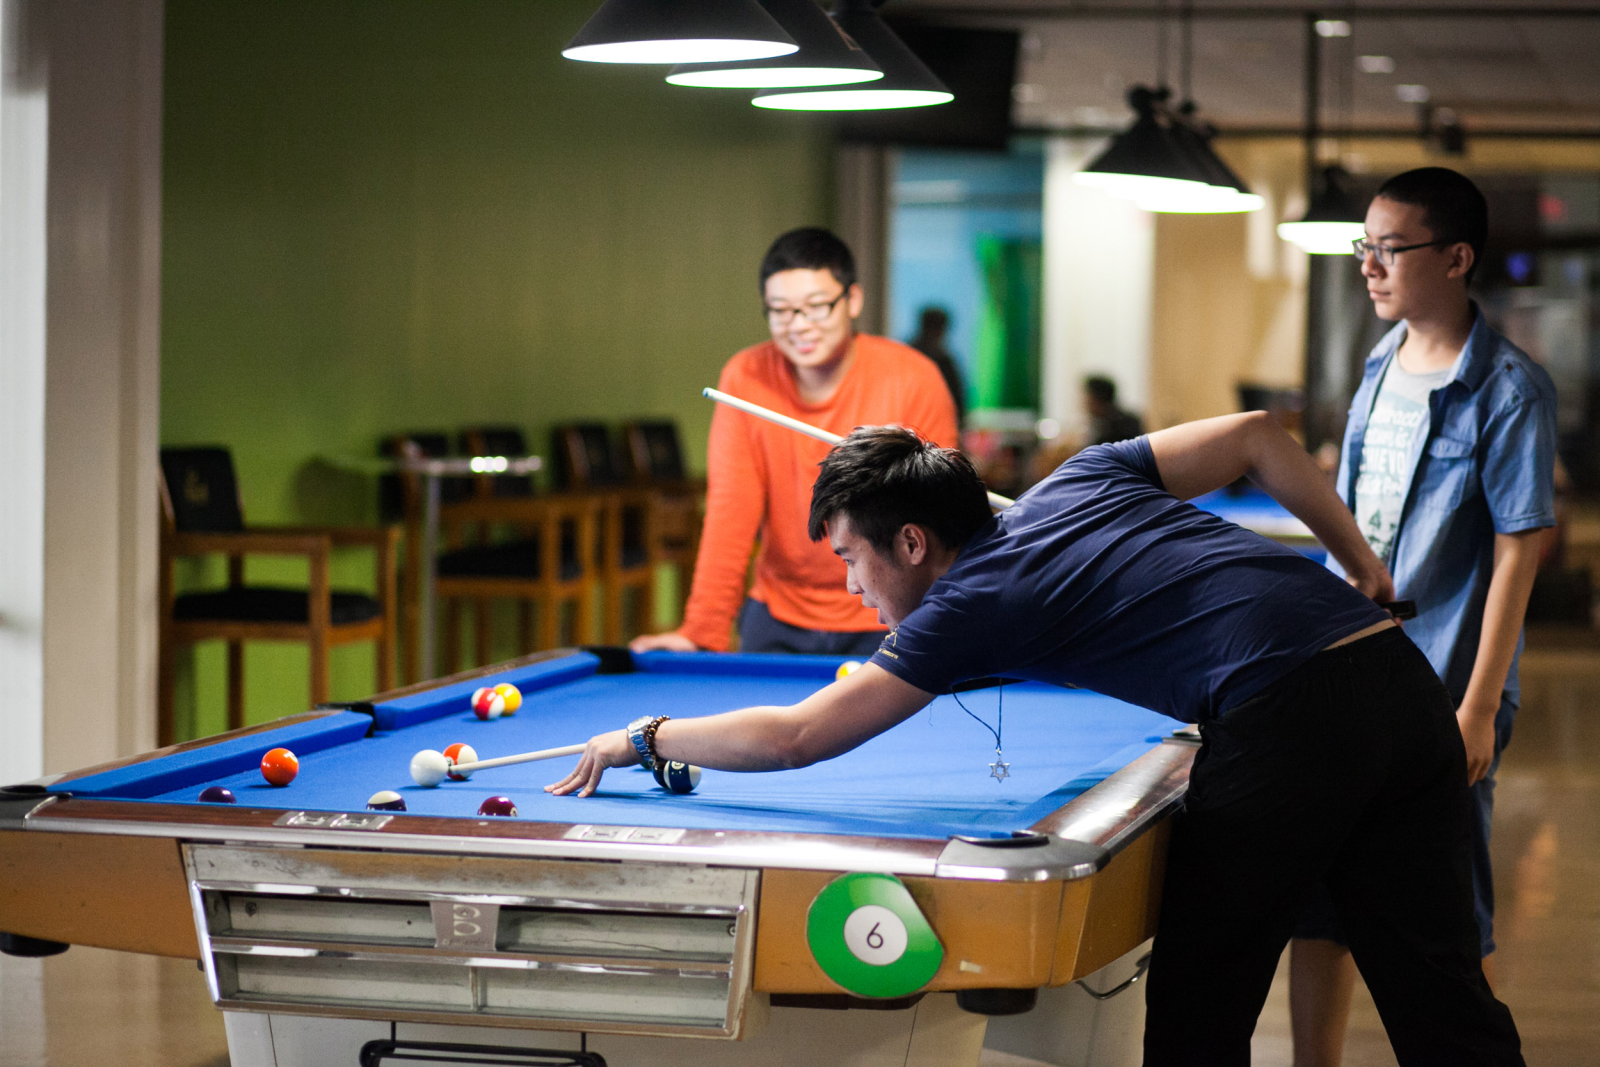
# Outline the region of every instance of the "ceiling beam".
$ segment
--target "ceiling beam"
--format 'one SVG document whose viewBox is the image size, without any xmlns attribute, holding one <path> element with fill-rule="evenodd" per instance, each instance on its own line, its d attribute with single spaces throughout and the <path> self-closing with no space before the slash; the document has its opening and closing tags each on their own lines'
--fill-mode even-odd
<svg viewBox="0 0 1600 1067">
<path fill-rule="evenodd" d="M 1468 141 L 1496 139 L 1501 140 L 1600 140 L 1600 127 L 1551 130 L 1492 127 L 1481 128 L 1466 126 L 1464 130 Z M 1317 133 L 1318 139 L 1391 139 L 1414 140 L 1424 136 L 1417 128 L 1375 127 L 1356 127 L 1334 128 L 1323 127 Z M 1054 127 L 1043 125 L 1018 125 L 1013 127 L 1013 134 L 1020 136 L 1052 136 L 1088 138 L 1111 137 L 1123 132 L 1127 126 L 1084 126 Z M 1307 131 L 1304 125 L 1264 125 L 1258 126 L 1218 127 L 1218 138 L 1305 138 Z"/>
<path fill-rule="evenodd" d="M 1354 8 L 1347 3 L 1298 6 L 1195 6 L 1186 14 L 1196 20 L 1252 20 L 1301 19 L 1312 16 L 1348 21 L 1495 18 L 1542 19 L 1600 19 L 1600 7 L 1524 6 L 1511 4 L 1459 5 L 1433 5 L 1410 7 Z M 962 3 L 919 3 L 914 0 L 897 0 L 886 5 L 887 13 L 897 17 L 933 19 L 950 16 L 999 19 L 1068 20 L 1176 20 L 1178 13 L 1174 7 L 1062 3 L 1047 3 L 1035 5 L 989 4 L 978 0 Z"/>
</svg>

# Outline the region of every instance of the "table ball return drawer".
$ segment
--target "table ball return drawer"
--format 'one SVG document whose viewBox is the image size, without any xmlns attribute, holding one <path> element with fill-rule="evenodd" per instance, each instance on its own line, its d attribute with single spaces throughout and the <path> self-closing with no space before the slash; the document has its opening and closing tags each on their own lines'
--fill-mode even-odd
<svg viewBox="0 0 1600 1067">
<path fill-rule="evenodd" d="M 194 844 L 183 848 L 206 974 L 214 999 L 222 1009 L 371 1019 L 685 1036 L 738 1037 L 748 996 L 758 872 L 740 869 Z"/>
</svg>

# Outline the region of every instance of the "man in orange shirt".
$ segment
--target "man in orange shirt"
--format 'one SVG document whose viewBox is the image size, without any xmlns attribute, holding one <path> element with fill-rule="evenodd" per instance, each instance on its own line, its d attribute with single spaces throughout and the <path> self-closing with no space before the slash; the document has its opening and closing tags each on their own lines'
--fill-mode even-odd
<svg viewBox="0 0 1600 1067">
<path fill-rule="evenodd" d="M 886 627 L 846 589 L 844 565 L 825 543 L 812 542 L 807 533 L 811 489 L 828 445 L 720 405 L 713 416 L 709 442 L 707 515 L 684 623 L 676 631 L 635 638 L 632 650 L 727 650 L 736 614 L 742 651 L 872 655 Z M 771 340 L 736 353 L 723 369 L 717 388 L 843 436 L 859 425 L 901 424 L 946 448 L 959 444 L 954 403 L 937 367 L 918 351 L 889 339 L 854 332 L 864 302 L 850 249 L 828 230 L 807 227 L 779 236 L 761 262 L 760 283 Z M 745 582 L 750 554 L 759 536 L 754 583 L 746 599 Z"/>
</svg>

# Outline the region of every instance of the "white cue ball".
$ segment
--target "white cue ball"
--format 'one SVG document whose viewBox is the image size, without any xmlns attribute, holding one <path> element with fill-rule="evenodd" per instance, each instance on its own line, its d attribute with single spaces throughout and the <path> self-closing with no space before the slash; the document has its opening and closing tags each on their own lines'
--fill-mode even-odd
<svg viewBox="0 0 1600 1067">
<path fill-rule="evenodd" d="M 436 787 L 444 778 L 451 764 L 447 757 L 442 753 L 434 750 L 421 750 L 413 758 L 410 765 L 410 774 L 415 783 L 424 787 Z"/>
</svg>

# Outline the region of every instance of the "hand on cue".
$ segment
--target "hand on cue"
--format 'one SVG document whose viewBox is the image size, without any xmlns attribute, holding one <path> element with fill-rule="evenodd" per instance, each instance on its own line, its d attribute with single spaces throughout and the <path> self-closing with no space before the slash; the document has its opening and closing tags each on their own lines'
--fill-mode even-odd
<svg viewBox="0 0 1600 1067">
<path fill-rule="evenodd" d="M 573 751 L 582 751 L 582 757 L 573 771 L 562 780 L 545 787 L 546 792 L 559 796 L 576 792 L 581 797 L 591 796 L 596 790 L 605 770 L 609 768 L 635 765 L 641 762 L 639 755 L 625 729 L 594 736 L 585 746 L 572 746 Z"/>
</svg>

